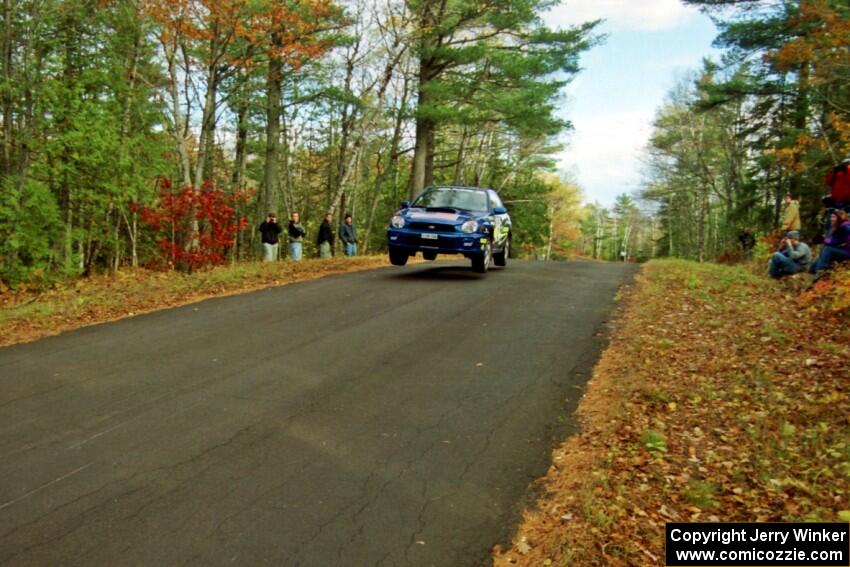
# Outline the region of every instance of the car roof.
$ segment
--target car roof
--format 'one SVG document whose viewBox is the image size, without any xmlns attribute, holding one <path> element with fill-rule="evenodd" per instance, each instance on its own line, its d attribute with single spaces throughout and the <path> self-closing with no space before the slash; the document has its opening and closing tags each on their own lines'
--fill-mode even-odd
<svg viewBox="0 0 850 567">
<path fill-rule="evenodd" d="M 494 191 L 493 189 L 489 188 L 471 186 L 449 185 L 441 185 L 439 186 L 432 186 L 426 187 L 424 191 L 436 189 L 454 189 L 485 192 L 490 191 Z"/>
</svg>

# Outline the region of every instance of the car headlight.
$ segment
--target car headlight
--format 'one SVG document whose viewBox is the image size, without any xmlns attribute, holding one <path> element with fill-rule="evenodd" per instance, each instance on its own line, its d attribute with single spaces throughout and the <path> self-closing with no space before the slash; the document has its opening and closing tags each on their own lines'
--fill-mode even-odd
<svg viewBox="0 0 850 567">
<path fill-rule="evenodd" d="M 464 222 L 461 226 L 461 231 L 467 234 L 476 232 L 478 229 L 478 222 L 473 219 Z"/>
<path fill-rule="evenodd" d="M 405 223 L 404 217 L 400 215 L 394 215 L 391 220 L 391 226 L 399 229 L 404 227 Z"/>
</svg>

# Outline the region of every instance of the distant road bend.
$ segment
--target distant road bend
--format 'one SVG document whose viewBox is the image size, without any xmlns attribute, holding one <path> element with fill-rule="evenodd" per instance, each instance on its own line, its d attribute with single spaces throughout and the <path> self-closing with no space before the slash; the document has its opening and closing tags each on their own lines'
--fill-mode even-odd
<svg viewBox="0 0 850 567">
<path fill-rule="evenodd" d="M 83 329 L 33 343 L 0 349 L 0 565 L 416 565 L 469 566 L 486 564 L 493 544 L 507 541 L 533 479 L 545 473 L 554 441 L 573 428 L 571 415 L 602 344 L 601 334 L 617 289 L 635 270 L 629 265 L 586 262 L 534 263 L 510 261 L 508 268 L 478 276 L 462 262 L 379 269 L 222 298 Z"/>
</svg>

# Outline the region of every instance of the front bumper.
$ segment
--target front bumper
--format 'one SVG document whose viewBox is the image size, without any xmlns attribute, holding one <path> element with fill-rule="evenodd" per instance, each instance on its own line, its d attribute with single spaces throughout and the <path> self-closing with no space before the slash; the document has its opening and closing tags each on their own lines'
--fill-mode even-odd
<svg viewBox="0 0 850 567">
<path fill-rule="evenodd" d="M 484 254 L 488 239 L 486 232 L 479 232 L 470 234 L 459 232 L 450 233 L 446 232 L 428 233 L 424 234 L 436 234 L 436 238 L 422 238 L 423 231 L 417 230 L 388 228 L 387 233 L 387 241 L 390 248 L 396 250 L 406 250 L 411 256 L 417 252 L 424 251 L 442 254 L 462 254 L 466 256 L 472 256 Z"/>
</svg>

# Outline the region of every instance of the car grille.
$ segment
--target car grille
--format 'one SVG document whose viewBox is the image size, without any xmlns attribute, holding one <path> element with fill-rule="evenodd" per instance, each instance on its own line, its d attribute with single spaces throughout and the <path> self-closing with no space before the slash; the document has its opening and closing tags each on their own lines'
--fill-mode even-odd
<svg viewBox="0 0 850 567">
<path fill-rule="evenodd" d="M 420 222 L 412 222 L 409 226 L 410 229 L 432 232 L 456 232 L 456 226 L 451 224 Z"/>
</svg>

